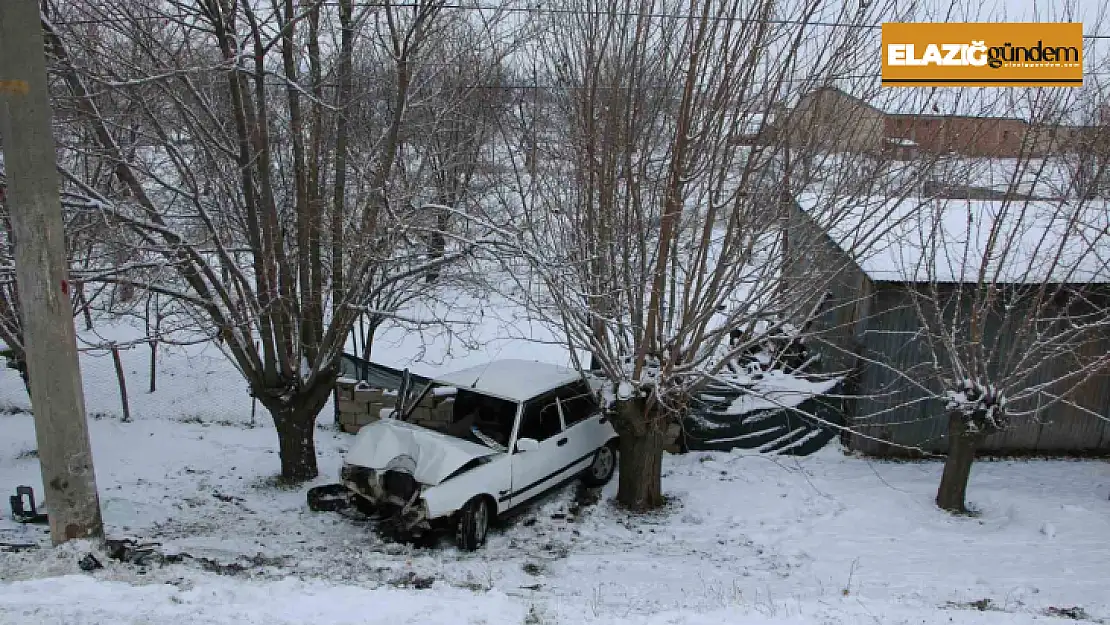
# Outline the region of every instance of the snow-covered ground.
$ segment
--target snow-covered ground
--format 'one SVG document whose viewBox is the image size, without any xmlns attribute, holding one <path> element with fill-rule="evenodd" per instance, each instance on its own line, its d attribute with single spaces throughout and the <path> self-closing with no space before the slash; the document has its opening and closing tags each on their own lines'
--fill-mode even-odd
<svg viewBox="0 0 1110 625">
<path fill-rule="evenodd" d="M 981 462 L 973 470 L 969 500 L 982 513 L 975 519 L 942 514 L 932 503 L 941 468 L 939 463 L 882 463 L 846 456 L 833 447 L 802 460 L 745 453 L 700 453 L 665 457 L 664 487 L 673 500 L 666 510 L 647 516 L 629 516 L 612 505 L 615 483 L 594 503 L 567 486 L 506 522 L 478 554 L 460 553 L 446 539 L 432 549 L 383 541 L 365 520 L 306 510 L 305 487 L 285 488 L 277 484 L 276 436 L 265 412 L 249 427 L 250 401 L 241 378 L 212 346 L 173 348 L 162 357 L 159 392 L 146 394 L 146 348 L 124 352 L 135 422 L 121 424 L 111 358 L 88 353 L 82 357 L 98 481 L 109 537 L 158 542 L 163 554 L 189 554 L 178 563 L 141 565 L 116 562 L 86 543 L 50 549 L 42 526 L 19 526 L 0 514 L 0 543 L 36 545 L 22 552 L 0 551 L 0 623 L 272 624 L 295 623 L 676 624 L 831 624 L 1052 623 L 1054 611 L 1110 623 L 1110 547 L 1110 464 L 1102 461 Z M 19 412 L 0 415 L 0 500 L 21 483 L 39 487 L 32 418 Z M 376 346 L 387 360 L 433 374 L 496 355 L 424 335 L 425 362 L 412 362 L 416 337 L 399 330 Z M 565 349 L 510 340 L 543 332 L 485 311 L 477 334 L 496 332 L 505 337 L 500 355 L 565 362 Z M 333 481 L 351 437 L 332 431 L 326 410 L 317 432 L 321 476 L 316 483 Z M 25 394 L 13 370 L 0 370 L 0 403 L 13 411 L 27 404 Z M 96 551 L 105 568 L 84 574 L 76 563 L 88 550 Z M 118 327 L 98 331 L 124 341 L 132 330 Z"/>
<path fill-rule="evenodd" d="M 734 453 L 702 453 L 666 457 L 664 483 L 673 503 L 659 514 L 633 518 L 614 507 L 612 484 L 597 503 L 581 502 L 574 487 L 566 487 L 504 524 L 481 553 L 460 553 L 446 539 L 432 549 L 384 542 L 364 520 L 306 510 L 303 488 L 285 489 L 271 480 L 277 466 L 273 429 L 149 420 L 128 424 L 105 418 L 90 424 L 108 535 L 159 542 L 164 553 L 186 553 L 198 560 L 144 567 L 112 561 L 100 554 L 106 568 L 87 575 L 76 566 L 88 544 L 48 550 L 43 528 L 0 521 L 0 543 L 35 543 L 42 548 L 0 555 L 0 623 L 512 623 L 1016 623 L 1043 622 L 1051 609 L 1079 608 L 1092 620 L 1110 618 L 1109 576 L 1110 464 L 1097 461 L 982 462 L 973 473 L 970 500 L 982 512 L 978 518 L 956 518 L 938 511 L 931 501 L 941 468 L 939 463 L 875 463 L 830 448 L 812 457 L 793 459 Z M 31 416 L 0 415 L 0 485 L 39 484 Z M 350 437 L 320 427 L 321 483 L 333 478 Z"/>
</svg>

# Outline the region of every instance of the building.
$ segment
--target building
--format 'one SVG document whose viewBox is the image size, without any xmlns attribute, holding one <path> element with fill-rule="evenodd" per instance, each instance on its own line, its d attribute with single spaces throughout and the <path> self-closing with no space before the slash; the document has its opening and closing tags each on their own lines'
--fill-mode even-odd
<svg viewBox="0 0 1110 625">
<path fill-rule="evenodd" d="M 872 154 L 884 153 L 893 158 L 907 160 L 923 155 L 951 154 L 970 157 L 1013 158 L 1022 156 L 1035 157 L 1081 149 L 1088 128 L 1063 125 L 1034 125 L 1018 117 L 957 115 L 888 112 L 834 87 L 823 87 L 808 93 L 802 97 L 791 115 L 784 117 L 789 127 L 785 133 L 796 143 L 811 146 L 824 151 Z"/>
<path fill-rule="evenodd" d="M 883 150 L 884 128 L 884 113 L 864 101 L 836 88 L 826 87 L 812 91 L 803 96 L 790 114 L 776 118 L 783 127 L 779 129 L 780 136 L 786 136 L 792 145 L 828 152 L 850 152 L 870 154 L 878 154 Z"/>
<path fill-rule="evenodd" d="M 1024 205 L 1033 217 L 1021 222 L 998 222 L 1003 201 L 865 198 L 848 201 L 802 193 L 797 196 L 797 221 L 790 230 L 818 244 L 792 257 L 785 274 L 800 279 L 828 271 L 831 298 L 816 326 L 827 371 L 849 372 L 845 420 L 853 432 L 845 441 L 851 449 L 875 455 L 912 455 L 914 449 L 946 451 L 947 415 L 942 397 L 944 386 L 933 363 L 935 358 L 946 371 L 945 354 L 930 351 L 917 295 L 934 296 L 945 303 L 945 312 L 969 310 L 984 257 L 996 286 L 1013 293 L 1042 284 L 1064 284 L 1097 306 L 1110 306 L 1110 204 L 1090 203 L 1090 222 L 1074 240 L 1086 241 L 1067 252 L 1072 237 L 1060 239 L 1050 210 L 1061 205 L 1035 201 Z M 1029 414 L 1014 417 L 1011 428 L 988 438 L 980 449 L 986 452 L 1028 454 L 1079 453 L 1110 453 L 1110 372 L 1099 372 L 1069 396 L 1070 403 L 1028 401 L 1012 409 Z M 1035 361 L 1025 387 L 1047 383 L 1075 370 L 1078 359 L 1098 359 L 1110 351 L 1110 335 L 1098 335 L 1078 351 Z M 1030 353 L 1022 338 L 1030 335 L 1004 325 L 1034 317 L 1021 312 L 1030 305 L 1017 295 L 1006 304 L 1011 314 L 988 317 L 985 342 L 999 347 L 1002 353 Z M 987 252 L 986 241 L 997 222 L 1013 233 L 1011 255 L 1005 260 Z M 1071 256 L 1068 264 L 1050 267 L 1041 261 L 1059 246 Z M 1001 358 L 991 361 L 989 370 L 998 371 Z M 1061 386 L 1046 386 L 1044 398 Z"/>
<path fill-rule="evenodd" d="M 922 153 L 935 154 L 956 154 L 972 157 L 1015 157 L 1021 154 L 1029 125 L 1023 120 L 1015 118 L 981 117 L 950 115 L 886 114 L 884 118 L 884 136 L 914 141 Z"/>
</svg>

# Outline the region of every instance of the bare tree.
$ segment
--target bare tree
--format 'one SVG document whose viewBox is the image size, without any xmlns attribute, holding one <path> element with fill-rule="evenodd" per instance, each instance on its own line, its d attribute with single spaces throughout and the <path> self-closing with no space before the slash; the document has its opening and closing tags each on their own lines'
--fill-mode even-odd
<svg viewBox="0 0 1110 625">
<path fill-rule="evenodd" d="M 25 388 L 30 396 L 30 381 L 26 361 L 22 314 L 19 302 L 18 287 L 14 271 L 13 238 L 9 211 L 16 208 L 10 206 L 2 190 L 5 185 L 5 171 L 2 160 L 0 160 L 0 249 L 0 338 L 6 346 L 3 355 L 7 362 L 7 366 L 17 371 L 23 380 Z M 105 264 L 112 237 L 103 224 L 86 219 L 74 205 L 72 196 L 62 193 L 63 216 L 66 233 L 66 247 L 71 267 L 87 267 Z M 76 276 L 70 293 L 74 316 L 84 316 L 87 330 L 92 328 L 92 308 L 105 289 L 105 285 L 93 285 L 90 289 Z"/>
<path fill-rule="evenodd" d="M 1110 298 L 1099 276 L 1106 272 L 1104 252 L 1110 241 L 1107 237 L 1106 205 L 1074 194 L 1067 198 L 1049 201 L 1020 200 L 983 203 L 947 201 L 937 205 L 908 243 L 921 249 L 922 284 L 909 291 L 921 325 L 932 390 L 949 415 L 948 438 L 949 451 L 937 497 L 938 507 L 957 512 L 966 512 L 966 490 L 976 449 L 988 436 L 1008 430 L 1014 421 L 1043 420 L 1070 407 L 1098 419 L 1098 414 L 1074 401 L 1093 385 L 1109 364 L 1106 336 L 1110 326 Z"/>
<path fill-rule="evenodd" d="M 519 280 L 520 290 L 540 316 L 564 332 L 573 353 L 588 352 L 609 384 L 621 445 L 619 501 L 633 510 L 661 505 L 661 459 L 666 425 L 679 420 L 692 393 L 709 380 L 728 378 L 728 364 L 752 345 L 747 341 L 726 345 L 730 331 L 766 319 L 765 331 L 813 317 L 823 284 L 835 274 L 835 267 L 819 270 L 802 282 L 781 280 L 788 252 L 783 231 L 792 205 L 781 186 L 798 161 L 788 154 L 818 149 L 815 140 L 788 141 L 787 133 L 773 133 L 772 118 L 779 104 L 853 71 L 865 29 L 826 30 L 816 27 L 817 4 L 613 2 L 602 7 L 571 1 L 561 3 L 539 46 L 553 127 L 534 129 L 540 166 L 517 168 L 516 194 L 505 202 L 519 211 L 519 222 L 502 229 L 506 246 L 530 265 L 529 279 Z M 863 23 L 875 17 L 867 10 L 837 12 L 835 20 Z M 791 242 L 790 255 L 801 255 L 818 240 Z"/>
<path fill-rule="evenodd" d="M 331 393 L 345 340 L 365 303 L 398 284 L 461 258 L 467 251 L 458 247 L 432 259 L 414 243 L 423 216 L 396 182 L 409 108 L 419 96 L 425 47 L 440 35 L 444 2 L 432 1 L 357 7 L 351 2 L 275 2 L 268 5 L 199 0 L 164 10 L 159 6 L 66 7 L 59 19 L 44 19 L 56 72 L 65 86 L 64 103 L 78 112 L 72 123 L 92 139 L 79 149 L 100 154 L 111 164 L 111 184 L 92 185 L 66 170 L 68 181 L 87 198 L 89 211 L 133 233 L 132 262 L 164 268 L 156 282 L 139 275 L 99 275 L 96 279 L 128 284 L 186 305 L 216 331 L 221 345 L 274 420 L 279 436 L 282 476 L 298 481 L 318 474 L 313 436 L 315 419 Z M 119 107 L 101 106 L 110 97 L 128 102 L 137 137 L 132 150 L 118 140 Z M 64 23 L 103 20 L 99 40 L 89 41 Z M 357 61 L 385 69 L 370 78 L 367 91 L 358 92 Z M 361 127 L 350 120 L 366 115 L 374 122 Z M 131 54 L 104 54 L 112 45 Z"/>
<path fill-rule="evenodd" d="M 965 514 L 966 492 L 975 452 L 991 436 L 1052 422 L 1103 418 L 1093 394 L 1110 361 L 1107 356 L 1110 298 L 1106 288 L 1106 250 L 1110 248 L 1106 204 L 1085 189 L 1086 163 L 1105 162 L 1105 154 L 1091 152 L 1101 146 L 1096 128 L 1083 129 L 1068 122 L 1077 94 L 1030 91 L 1014 95 L 1006 110 L 1023 112 L 1030 119 L 1017 156 L 982 159 L 948 156 L 943 170 L 949 183 L 942 194 L 877 198 L 873 213 L 885 215 L 886 229 L 876 232 L 867 226 L 875 221 L 863 214 L 844 224 L 846 230 L 856 229 L 876 253 L 868 260 L 872 271 L 883 271 L 892 295 L 870 312 L 877 328 L 899 333 L 906 338 L 898 354 L 866 354 L 867 366 L 894 368 L 897 382 L 880 413 L 858 415 L 857 431 L 880 437 L 885 422 L 898 422 L 904 414 L 944 415 L 947 420 L 947 457 L 936 501 L 940 508 Z M 860 203 L 859 197 L 829 200 Z M 923 444 L 902 439 L 900 444 Z"/>
</svg>

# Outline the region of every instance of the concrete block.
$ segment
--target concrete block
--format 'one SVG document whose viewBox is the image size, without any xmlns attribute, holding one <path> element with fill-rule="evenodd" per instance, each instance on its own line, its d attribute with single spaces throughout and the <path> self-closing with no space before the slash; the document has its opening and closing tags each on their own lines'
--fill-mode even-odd
<svg viewBox="0 0 1110 625">
<path fill-rule="evenodd" d="M 434 421 L 434 412 L 429 408 L 418 406 L 412 412 L 409 417 L 409 421 L 420 424 Z"/>
<path fill-rule="evenodd" d="M 350 423 L 361 426 L 369 424 L 379 420 L 379 416 L 374 414 L 366 413 L 352 414 Z"/>
<path fill-rule="evenodd" d="M 337 408 L 341 416 L 344 413 L 358 413 L 369 414 L 369 403 L 351 400 L 342 400 L 342 399 L 337 402 Z"/>
<path fill-rule="evenodd" d="M 444 424 L 448 424 L 452 421 L 453 411 L 453 402 L 441 402 L 433 411 L 433 417 L 438 420 L 442 421 Z"/>
<path fill-rule="evenodd" d="M 356 401 L 381 403 L 383 396 L 383 389 L 361 388 L 355 388 L 353 394 L 353 399 Z"/>
</svg>

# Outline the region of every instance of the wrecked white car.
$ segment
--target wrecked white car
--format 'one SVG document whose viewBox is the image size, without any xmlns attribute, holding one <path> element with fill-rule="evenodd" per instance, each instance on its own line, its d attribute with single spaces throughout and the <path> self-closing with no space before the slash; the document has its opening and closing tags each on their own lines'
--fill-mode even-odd
<svg viewBox="0 0 1110 625">
<path fill-rule="evenodd" d="M 450 374 L 432 382 L 414 403 L 388 417 L 363 427 L 346 457 L 340 476 L 344 487 L 404 531 L 417 535 L 439 527 L 453 529 L 460 549 L 475 550 L 485 542 L 489 526 L 496 517 L 565 482 L 579 477 L 591 487 L 609 482 L 616 468 L 617 434 L 600 409 L 587 381 L 573 369 L 529 361 L 504 360 Z M 440 399 L 432 428 L 412 422 L 429 393 Z"/>
</svg>

